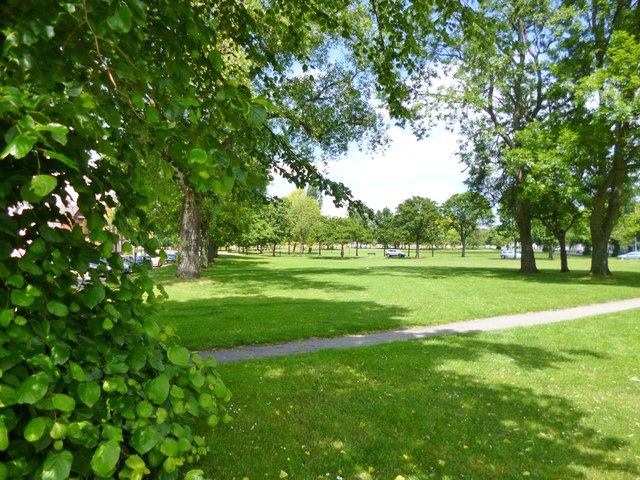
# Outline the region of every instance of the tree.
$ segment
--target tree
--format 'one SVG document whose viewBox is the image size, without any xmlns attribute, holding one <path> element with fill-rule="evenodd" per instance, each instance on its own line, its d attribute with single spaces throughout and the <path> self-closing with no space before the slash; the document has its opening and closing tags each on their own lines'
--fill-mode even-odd
<svg viewBox="0 0 640 480">
<path fill-rule="evenodd" d="M 436 236 L 435 234 L 440 228 L 438 222 L 440 215 L 438 207 L 436 203 L 428 198 L 415 196 L 401 203 L 397 208 L 397 214 L 398 223 L 407 234 L 416 244 L 415 258 L 420 258 L 420 246 L 422 241 L 427 240 L 435 240 Z"/>
<path fill-rule="evenodd" d="M 640 115 L 640 82 L 636 67 L 640 61 L 640 26 L 637 20 L 640 14 L 640 6 L 621 2 L 606 2 L 601 6 L 598 1 L 588 5 L 595 21 L 586 24 L 591 31 L 584 33 L 588 41 L 571 49 L 572 55 L 589 62 L 591 68 L 579 82 L 575 95 L 576 114 L 570 116 L 581 138 L 581 154 L 577 161 L 582 161 L 588 173 L 584 183 L 591 200 L 587 206 L 590 210 L 590 229 L 592 245 L 591 275 L 609 275 L 608 256 L 608 243 L 623 206 L 629 198 L 640 168 L 638 160 L 638 140 L 640 133 L 637 119 Z"/>
<path fill-rule="evenodd" d="M 269 242 L 272 247 L 272 256 L 275 256 L 276 246 L 287 239 L 291 228 L 287 214 L 287 203 L 283 200 L 275 197 L 262 212 L 266 221 L 270 228 L 271 234 Z"/>
<path fill-rule="evenodd" d="M 557 37 L 551 3 L 528 0 L 519 2 L 501 2 L 494 0 L 483 0 L 460 8 L 431 5 L 427 8 L 415 2 L 405 7 L 408 12 L 402 17 L 392 16 L 388 24 L 386 17 L 378 23 L 379 41 L 390 58 L 398 48 L 402 60 L 385 76 L 382 88 L 393 103 L 392 113 L 413 120 L 417 133 L 423 133 L 430 121 L 442 119 L 458 123 L 464 141 L 460 149 L 461 160 L 468 166 L 470 188 L 492 197 L 492 203 L 502 202 L 518 224 L 523 251 L 521 273 L 537 273 L 531 238 L 532 209 L 526 198 L 521 195 L 523 182 L 529 173 L 527 165 L 519 163 L 509 154 L 512 149 L 518 147 L 517 132 L 544 113 L 551 83 L 547 81 L 550 76 L 549 64 L 546 60 Z M 434 82 L 432 77 L 445 73 L 446 82 Z M 396 4 L 381 6 L 385 13 Z"/>
<path fill-rule="evenodd" d="M 237 183 L 264 187 L 270 167 L 277 165 L 299 184 L 310 182 L 341 200 L 351 196 L 346 188 L 322 178 L 309 157 L 296 153 L 289 136 L 270 125 L 270 116 L 283 116 L 284 107 L 269 98 L 294 61 L 304 62 L 329 32 L 344 28 L 339 19 L 349 2 L 315 0 L 268 3 L 227 1 L 201 2 L 8 1 L 0 3 L 0 28 L 4 44 L 0 56 L 0 156 L 5 174 L 0 179 L 0 195 L 4 215 L 0 216 L 0 299 L 5 307 L 0 317 L 2 417 L 0 424 L 0 448 L 11 461 L 0 463 L 0 478 L 127 477 L 175 478 L 188 458 L 207 452 L 203 439 L 190 428 L 230 420 L 224 405 L 230 396 L 211 359 L 205 362 L 176 344 L 170 329 L 162 332 L 151 316 L 166 295 L 152 285 L 143 266 L 135 267 L 136 276 L 123 276 L 121 258 L 112 249 L 120 238 L 107 228 L 107 216 L 122 237 L 154 254 L 160 243 L 150 237 L 154 227 L 148 215 L 152 196 L 143 174 L 154 164 L 157 172 L 176 181 L 184 195 L 179 273 L 184 276 L 197 276 L 200 270 L 202 201 L 210 194 L 225 198 Z M 102 257 L 112 268 L 88 269 Z M 324 129 L 322 142 L 331 142 L 330 129 Z M 362 112 L 354 109 L 348 118 L 355 121 Z M 77 279 L 88 275 L 92 280 L 80 286 Z"/>
<path fill-rule="evenodd" d="M 302 256 L 304 246 L 311 242 L 313 234 L 321 221 L 320 207 L 315 199 L 308 197 L 302 189 L 298 189 L 285 198 L 288 204 L 288 209 L 287 216 L 291 234 L 293 239 L 299 243 L 300 247 L 300 253 Z"/>
<path fill-rule="evenodd" d="M 373 235 L 376 241 L 382 244 L 385 249 L 392 245 L 397 246 L 400 240 L 398 232 L 396 231 L 395 216 L 393 212 L 388 208 L 385 207 L 382 211 L 375 211 L 373 223 Z"/>
<path fill-rule="evenodd" d="M 204 190 L 216 188 L 207 179 L 227 178 L 212 149 L 223 118 L 249 124 L 250 113 L 260 109 L 250 96 L 198 97 L 193 85 L 207 77 L 211 92 L 225 91 L 224 65 L 212 33 L 221 32 L 204 4 L 178 3 L 42 2 L 11 1 L 0 4 L 0 29 L 4 35 L 0 61 L 0 156 L 5 174 L 0 179 L 2 210 L 0 221 L 0 300 L 5 308 L 0 315 L 2 418 L 0 425 L 0 446 L 3 453 L 0 478 L 127 477 L 174 478 L 191 457 L 208 451 L 204 440 L 191 429 L 230 420 L 224 405 L 230 396 L 215 367 L 214 359 L 204 361 L 177 344 L 170 329 L 160 329 L 152 316 L 165 296 L 148 278 L 145 266 L 135 266 L 135 275 L 124 275 L 122 259 L 113 248 L 120 238 L 106 226 L 108 216 L 119 234 L 153 254 L 160 244 L 149 235 L 154 228 L 147 215 L 151 199 L 144 177 L 147 161 L 170 157 L 172 164 L 193 167 L 183 179 Z M 184 61 L 185 52 L 201 52 L 199 68 Z M 89 263 L 98 263 L 104 257 L 112 268 L 89 269 Z M 237 24 L 238 11 L 215 17 Z M 190 115 L 208 119 L 185 126 L 182 120 Z M 233 171 L 234 161 L 225 164 Z"/>
<path fill-rule="evenodd" d="M 465 251 L 468 239 L 471 235 L 481 223 L 487 226 L 491 225 L 493 218 L 493 214 L 489 202 L 479 194 L 471 192 L 459 194 L 455 194 L 442 204 L 442 210 L 446 223 L 448 224 L 458 232 L 462 249 L 461 256 L 465 258 Z"/>
</svg>

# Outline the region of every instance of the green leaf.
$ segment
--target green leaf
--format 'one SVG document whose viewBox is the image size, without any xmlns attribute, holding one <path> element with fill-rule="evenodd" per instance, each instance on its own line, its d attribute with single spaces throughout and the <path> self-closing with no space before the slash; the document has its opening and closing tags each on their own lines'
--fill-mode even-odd
<svg viewBox="0 0 640 480">
<path fill-rule="evenodd" d="M 205 471 L 193 469 L 195 470 L 190 470 L 186 475 L 184 480 L 204 480 L 204 472 Z"/>
<path fill-rule="evenodd" d="M 201 149 L 197 148 L 196 149 L 192 149 L 189 153 L 187 157 L 187 161 L 190 166 L 197 164 L 206 164 L 208 160 L 207 152 Z"/>
<path fill-rule="evenodd" d="M 69 362 L 69 368 L 73 379 L 79 382 L 85 382 L 86 380 L 86 375 L 84 371 L 81 366 L 76 363 L 72 362 Z"/>
<path fill-rule="evenodd" d="M 83 293 L 82 297 L 85 304 L 88 308 L 92 309 L 100 303 L 105 297 L 105 290 L 102 284 L 98 283 L 89 288 L 88 290 Z"/>
<path fill-rule="evenodd" d="M 68 129 L 66 126 L 56 123 L 49 123 L 45 125 L 39 125 L 35 127 L 35 131 L 47 131 L 51 133 L 53 139 L 57 142 L 65 146 L 67 142 L 67 137 Z"/>
<path fill-rule="evenodd" d="M 87 421 L 80 422 L 75 422 L 70 424 L 67 429 L 67 436 L 72 442 L 85 447 L 86 448 L 93 448 L 97 445 L 99 437 L 98 428 L 94 425 Z"/>
<path fill-rule="evenodd" d="M 37 196 L 41 198 L 44 197 L 53 191 L 57 185 L 57 181 L 56 178 L 50 175 L 37 175 L 31 179 L 29 189 Z"/>
<path fill-rule="evenodd" d="M 60 317 L 64 317 L 68 315 L 69 311 L 67 306 L 61 302 L 54 300 L 47 303 L 47 310 L 53 315 Z"/>
<path fill-rule="evenodd" d="M 20 134 L 11 140 L 5 148 L 0 155 L 0 159 L 3 159 L 9 155 L 11 155 L 17 159 L 22 158 L 28 154 L 32 149 L 37 140 L 35 137 L 30 136 L 26 134 Z"/>
<path fill-rule="evenodd" d="M 9 309 L 4 309 L 0 314 L 0 327 L 7 328 L 14 316 L 14 311 Z"/>
<path fill-rule="evenodd" d="M 20 289 L 24 286 L 24 279 L 22 275 L 17 275 L 15 274 L 8 277 L 5 282 L 7 286 L 8 286 Z"/>
<path fill-rule="evenodd" d="M 137 452 L 143 455 L 159 444 L 162 438 L 160 433 L 152 426 L 146 426 L 135 431 L 131 439 L 131 444 Z"/>
<path fill-rule="evenodd" d="M 34 404 L 43 398 L 47 392 L 49 384 L 48 375 L 42 371 L 27 378 L 18 388 L 15 394 L 16 403 L 21 404 Z"/>
<path fill-rule="evenodd" d="M 24 290 L 12 290 L 10 296 L 12 304 L 18 307 L 27 307 L 33 304 L 35 298 L 27 294 Z"/>
<path fill-rule="evenodd" d="M 107 23 L 111 29 L 117 32 L 122 33 L 127 33 L 130 31 L 132 24 L 132 15 L 129 7 L 125 5 L 122 5 L 117 8 L 115 14 L 107 18 Z"/>
<path fill-rule="evenodd" d="M 69 158 L 63 154 L 52 151 L 45 150 L 43 153 L 46 157 L 58 160 L 72 169 L 77 171 L 78 169 L 77 163 Z"/>
<path fill-rule="evenodd" d="M 179 346 L 175 346 L 168 349 L 168 358 L 170 362 L 178 366 L 188 366 L 189 362 L 190 354 L 189 350 L 184 347 Z"/>
<path fill-rule="evenodd" d="M 91 460 L 91 468 L 96 475 L 100 477 L 109 477 L 115 472 L 120 456 L 120 444 L 114 440 L 101 443 L 96 450 Z"/>
<path fill-rule="evenodd" d="M 15 404 L 16 400 L 15 396 L 17 391 L 12 387 L 8 385 L 0 383 L 0 408 L 6 407 Z"/>
<path fill-rule="evenodd" d="M 83 403 L 89 407 L 91 407 L 97 402 L 101 395 L 101 391 L 100 387 L 97 383 L 91 382 L 89 383 L 85 383 L 78 385 L 77 392 L 80 399 Z"/>
<path fill-rule="evenodd" d="M 4 423 L 0 423 L 0 451 L 6 451 L 9 446 L 9 441 L 8 430 Z"/>
<path fill-rule="evenodd" d="M 73 456 L 71 452 L 67 451 L 63 451 L 59 453 L 50 454 L 45 461 L 43 466 L 42 477 L 43 480 L 63 480 L 68 478 L 70 473 L 73 460 Z"/>
<path fill-rule="evenodd" d="M 178 444 L 175 439 L 169 438 L 165 438 L 161 445 L 160 450 L 163 454 L 169 457 L 177 457 L 180 453 L 179 449 Z"/>
<path fill-rule="evenodd" d="M 51 359 L 55 365 L 61 365 L 66 363 L 69 358 L 71 354 L 71 347 L 67 344 L 59 340 L 52 341 L 51 350 Z"/>
<path fill-rule="evenodd" d="M 25 427 L 23 433 L 24 438 L 29 442 L 35 442 L 41 438 L 44 434 L 47 429 L 48 420 L 43 417 L 37 417 L 31 419 Z"/>
<path fill-rule="evenodd" d="M 75 400 L 71 397 L 67 395 L 63 394 L 54 394 L 52 397 L 52 402 L 55 409 L 66 412 L 72 412 L 75 408 L 76 404 Z"/>
<path fill-rule="evenodd" d="M 247 117 L 250 123 L 255 126 L 259 126 L 265 122 L 267 118 L 267 110 L 265 106 L 258 103 L 251 103 L 249 111 Z"/>
<path fill-rule="evenodd" d="M 136 404 L 136 412 L 139 417 L 144 418 L 149 418 L 153 413 L 153 407 L 150 402 L 144 401 L 143 401 Z"/>
<path fill-rule="evenodd" d="M 169 393 L 170 387 L 167 375 L 165 374 L 161 374 L 156 378 L 151 381 L 146 388 L 146 392 L 149 400 L 159 405 L 161 404 L 166 400 Z"/>
</svg>

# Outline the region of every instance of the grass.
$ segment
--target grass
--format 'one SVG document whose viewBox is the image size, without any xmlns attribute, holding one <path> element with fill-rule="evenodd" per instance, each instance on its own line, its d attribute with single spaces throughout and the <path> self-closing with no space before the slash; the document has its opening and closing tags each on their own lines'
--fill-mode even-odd
<svg viewBox="0 0 640 480">
<path fill-rule="evenodd" d="M 222 256 L 216 264 L 205 270 L 203 279 L 181 283 L 174 279 L 175 267 L 167 267 L 154 271 L 155 280 L 164 285 L 170 297 L 159 322 L 175 325 L 184 345 L 195 350 L 251 344 L 273 343 L 319 336 L 325 337 L 392 329 L 418 325 L 430 325 L 507 314 L 562 308 L 639 296 L 640 262 L 610 261 L 615 274 L 612 278 L 593 278 L 588 275 L 589 258 L 577 257 L 570 258 L 571 274 L 559 274 L 559 260 L 550 261 L 541 256 L 538 261 L 541 274 L 527 276 L 518 274 L 519 262 L 515 260 L 501 260 L 497 251 L 470 251 L 467 258 L 461 258 L 457 252 L 439 251 L 432 258 L 429 251 L 423 251 L 423 258 L 384 259 L 381 250 L 374 251 L 377 256 L 368 256 L 369 250 L 360 250 L 360 258 L 339 259 L 337 252 L 316 255 L 271 257 L 267 254 Z"/>
<path fill-rule="evenodd" d="M 200 463 L 207 476 L 214 479 L 273 479 L 287 477 L 293 479 L 393 479 L 401 474 L 406 480 L 436 479 L 632 479 L 640 477 L 640 349 L 640 311 L 631 311 L 591 319 L 490 333 L 452 336 L 345 350 L 334 350 L 277 359 L 246 361 L 218 367 L 234 395 L 231 408 L 237 418 L 230 424 L 219 426 L 210 438 L 213 453 Z"/>
</svg>

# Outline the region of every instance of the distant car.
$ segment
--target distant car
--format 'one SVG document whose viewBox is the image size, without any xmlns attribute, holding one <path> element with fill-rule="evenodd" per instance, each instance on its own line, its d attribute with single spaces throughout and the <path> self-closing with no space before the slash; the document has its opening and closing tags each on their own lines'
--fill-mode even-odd
<svg viewBox="0 0 640 480">
<path fill-rule="evenodd" d="M 148 254 L 144 253 L 140 254 L 138 254 L 135 258 L 135 263 L 139 265 L 143 264 L 144 261 L 147 260 L 150 262 L 151 262 L 151 258 Z"/>
<path fill-rule="evenodd" d="M 514 252 L 514 250 L 502 250 L 501 253 L 500 257 L 503 259 L 507 258 L 516 259 L 520 259 L 521 257 L 521 252 Z"/>
<path fill-rule="evenodd" d="M 166 258 L 165 262 L 168 263 L 174 263 L 176 262 L 176 258 L 177 252 L 176 250 L 165 250 Z"/>
<path fill-rule="evenodd" d="M 640 260 L 640 251 L 632 251 L 625 254 L 619 255 L 618 254 L 617 259 L 624 260 Z"/>
<path fill-rule="evenodd" d="M 388 257 L 398 257 L 402 258 L 406 256 L 407 255 L 403 252 L 399 250 L 395 249 L 387 249 L 385 253 L 385 256 Z"/>
<path fill-rule="evenodd" d="M 132 272 L 133 262 L 133 257 L 123 255 L 122 257 L 123 263 L 123 273 L 130 273 Z"/>
</svg>

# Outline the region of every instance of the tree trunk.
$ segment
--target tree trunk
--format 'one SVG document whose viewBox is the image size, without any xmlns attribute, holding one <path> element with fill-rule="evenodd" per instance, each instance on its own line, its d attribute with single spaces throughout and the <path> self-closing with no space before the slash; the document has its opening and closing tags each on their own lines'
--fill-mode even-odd
<svg viewBox="0 0 640 480">
<path fill-rule="evenodd" d="M 556 235 L 560 245 L 561 273 L 569 273 L 570 271 L 568 267 L 568 254 L 566 244 L 566 235 L 563 233 Z"/>
<path fill-rule="evenodd" d="M 590 274 L 596 276 L 606 276 L 611 275 L 608 265 L 608 244 L 611 233 L 620 214 L 621 199 L 627 174 L 627 167 L 624 156 L 624 137 L 627 131 L 624 124 L 616 130 L 616 142 L 613 155 L 613 165 L 598 187 L 594 202 L 594 206 L 590 220 L 590 229 L 592 241 L 592 257 Z"/>
<path fill-rule="evenodd" d="M 415 258 L 420 258 L 420 237 L 416 238 L 416 247 Z"/>
<path fill-rule="evenodd" d="M 341 244 L 341 258 L 344 258 L 344 244 Z"/>
<path fill-rule="evenodd" d="M 208 245 L 207 256 L 208 261 L 212 263 L 218 258 L 219 254 L 219 246 L 214 242 L 210 241 Z"/>
<path fill-rule="evenodd" d="M 533 244 L 531 220 L 530 208 L 529 203 L 521 200 L 516 200 L 514 206 L 514 218 L 518 227 L 521 245 L 521 264 L 520 273 L 527 274 L 539 273 L 536 264 L 533 248 Z"/>
<path fill-rule="evenodd" d="M 187 279 L 198 278 L 201 276 L 200 256 L 200 220 L 199 209 L 197 202 L 196 191 L 189 187 L 183 189 L 184 196 L 182 221 L 180 231 L 180 253 L 178 260 L 176 274 L 177 278 Z"/>
<path fill-rule="evenodd" d="M 466 255 L 466 237 L 463 232 L 461 235 L 461 242 L 462 248 L 461 257 L 465 257 Z"/>
<path fill-rule="evenodd" d="M 272 245 L 272 256 L 275 257 L 276 255 L 276 247 L 277 243 L 275 241 Z"/>
</svg>

